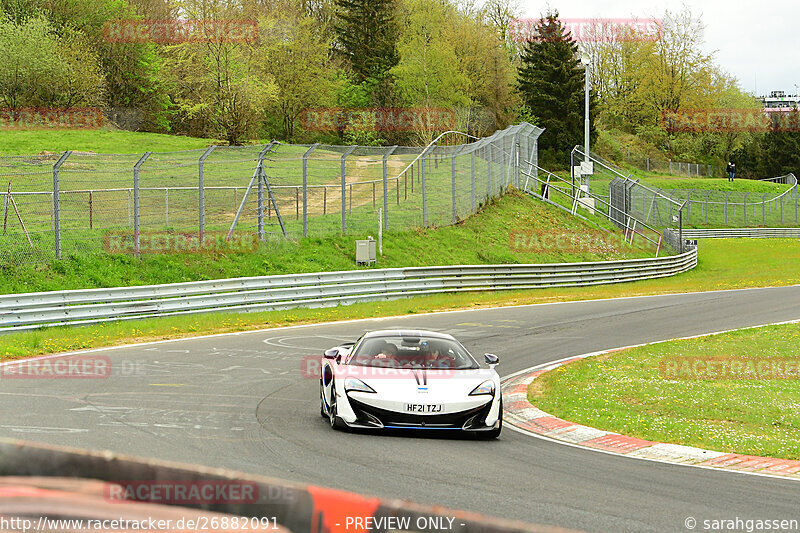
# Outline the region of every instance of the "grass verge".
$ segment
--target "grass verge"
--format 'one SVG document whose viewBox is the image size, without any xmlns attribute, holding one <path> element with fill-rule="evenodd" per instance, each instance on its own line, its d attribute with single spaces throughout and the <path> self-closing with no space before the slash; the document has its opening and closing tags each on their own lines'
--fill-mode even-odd
<svg viewBox="0 0 800 533">
<path fill-rule="evenodd" d="M 349 306 L 321 309 L 307 309 L 239 314 L 227 313 L 171 317 L 76 327 L 58 327 L 35 331 L 0 335 L 0 357 L 17 358 L 65 351 L 173 338 L 348 319 L 406 315 L 426 312 L 498 306 L 506 306 L 604 298 L 798 284 L 800 276 L 795 267 L 800 257 L 800 239 L 715 240 L 700 241 L 699 265 L 695 270 L 675 277 L 606 286 L 481 293 L 447 294 L 383 302 L 362 303 Z"/>
<path fill-rule="evenodd" d="M 643 439 L 688 445 L 725 452 L 800 460 L 800 412 L 797 407 L 800 393 L 797 371 L 800 360 L 800 324 L 790 324 L 742 330 L 717 335 L 645 346 L 587 359 L 561 367 L 540 377 L 532 385 L 530 399 L 542 410 L 574 422 Z M 752 372 L 768 360 L 772 369 L 780 368 L 773 363 L 787 364 L 784 375 L 791 379 L 770 379 L 770 370 Z M 705 362 L 709 357 L 717 360 L 717 367 L 709 367 Z M 723 366 L 727 361 L 735 373 L 726 373 Z M 737 362 L 744 364 L 752 360 L 752 367 L 735 367 Z"/>
<path fill-rule="evenodd" d="M 163 134 L 136 132 L 108 129 L 93 130 L 85 129 L 7 129 L 2 132 L 3 143 L 0 147 L 0 155 L 5 156 L 38 154 L 43 151 L 52 152 L 61 152 L 69 150 L 102 153 L 137 153 L 147 151 L 157 152 L 205 148 L 213 144 L 226 144 L 215 140 Z M 119 147 L 125 147 L 122 152 Z"/>
<path fill-rule="evenodd" d="M 569 214 L 514 190 L 487 205 L 477 214 L 455 225 L 439 228 L 415 229 L 384 233 L 383 254 L 374 268 L 469 264 L 545 263 L 622 259 L 652 256 L 654 252 L 627 245 L 620 233 L 609 234 Z M 250 276 L 344 270 L 355 269 L 355 240 L 364 236 L 334 234 L 326 237 L 274 242 L 264 245 L 255 253 L 211 253 L 144 254 L 140 260 L 127 254 L 94 253 L 69 255 L 62 260 L 48 263 L 8 265 L 0 269 L 0 293 L 10 293 L 155 284 Z"/>
</svg>

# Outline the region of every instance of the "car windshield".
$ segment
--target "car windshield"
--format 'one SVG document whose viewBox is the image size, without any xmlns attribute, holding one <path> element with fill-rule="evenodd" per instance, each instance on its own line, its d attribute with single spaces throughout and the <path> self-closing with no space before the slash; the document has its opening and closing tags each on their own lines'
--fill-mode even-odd
<svg viewBox="0 0 800 533">
<path fill-rule="evenodd" d="M 456 341 L 441 338 L 417 337 L 386 336 L 365 339 L 358 345 L 348 361 L 349 365 L 394 368 L 463 369 L 475 369 L 480 367 L 469 353 Z"/>
</svg>

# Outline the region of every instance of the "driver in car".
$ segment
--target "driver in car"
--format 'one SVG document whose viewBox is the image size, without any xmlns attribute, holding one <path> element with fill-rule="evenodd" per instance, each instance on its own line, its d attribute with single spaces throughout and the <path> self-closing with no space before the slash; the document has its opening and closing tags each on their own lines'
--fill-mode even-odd
<svg viewBox="0 0 800 533">
<path fill-rule="evenodd" d="M 448 349 L 439 343 L 431 342 L 429 348 L 426 360 L 427 366 L 429 368 L 455 368 L 455 358 L 450 354 Z"/>
</svg>

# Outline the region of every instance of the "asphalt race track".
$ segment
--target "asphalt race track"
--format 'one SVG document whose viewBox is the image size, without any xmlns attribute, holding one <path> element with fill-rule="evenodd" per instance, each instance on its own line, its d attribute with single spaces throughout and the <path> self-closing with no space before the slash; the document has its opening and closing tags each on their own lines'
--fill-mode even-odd
<svg viewBox="0 0 800 533">
<path fill-rule="evenodd" d="M 400 327 L 434 329 L 455 335 L 475 354 L 498 353 L 501 376 L 541 363 L 581 353 L 645 342 L 800 318 L 800 286 L 465 311 L 282 329 L 194 339 L 95 352 L 110 357 L 113 371 L 108 379 L 0 379 L 4 409 L 0 410 L 0 436 L 229 468 L 375 495 L 410 500 L 588 531 L 685 531 L 685 518 L 704 519 L 800 519 L 800 482 L 642 461 L 576 448 L 505 430 L 498 441 L 399 435 L 348 434 L 332 431 L 319 415 L 318 380 L 303 376 L 304 360 L 341 341 L 356 339 L 364 330 Z"/>
</svg>

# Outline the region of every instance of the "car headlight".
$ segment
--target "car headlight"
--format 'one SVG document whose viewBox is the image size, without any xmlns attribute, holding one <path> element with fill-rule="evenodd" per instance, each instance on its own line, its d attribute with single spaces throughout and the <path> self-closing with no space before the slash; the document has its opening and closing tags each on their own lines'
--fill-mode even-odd
<svg viewBox="0 0 800 533">
<path fill-rule="evenodd" d="M 360 392 L 371 393 L 375 393 L 376 391 L 362 381 L 353 377 L 345 379 L 344 386 L 346 392 L 355 391 Z"/>
<path fill-rule="evenodd" d="M 469 394 L 470 396 L 485 395 L 495 395 L 495 386 L 493 380 L 486 380 L 474 389 Z"/>
</svg>

